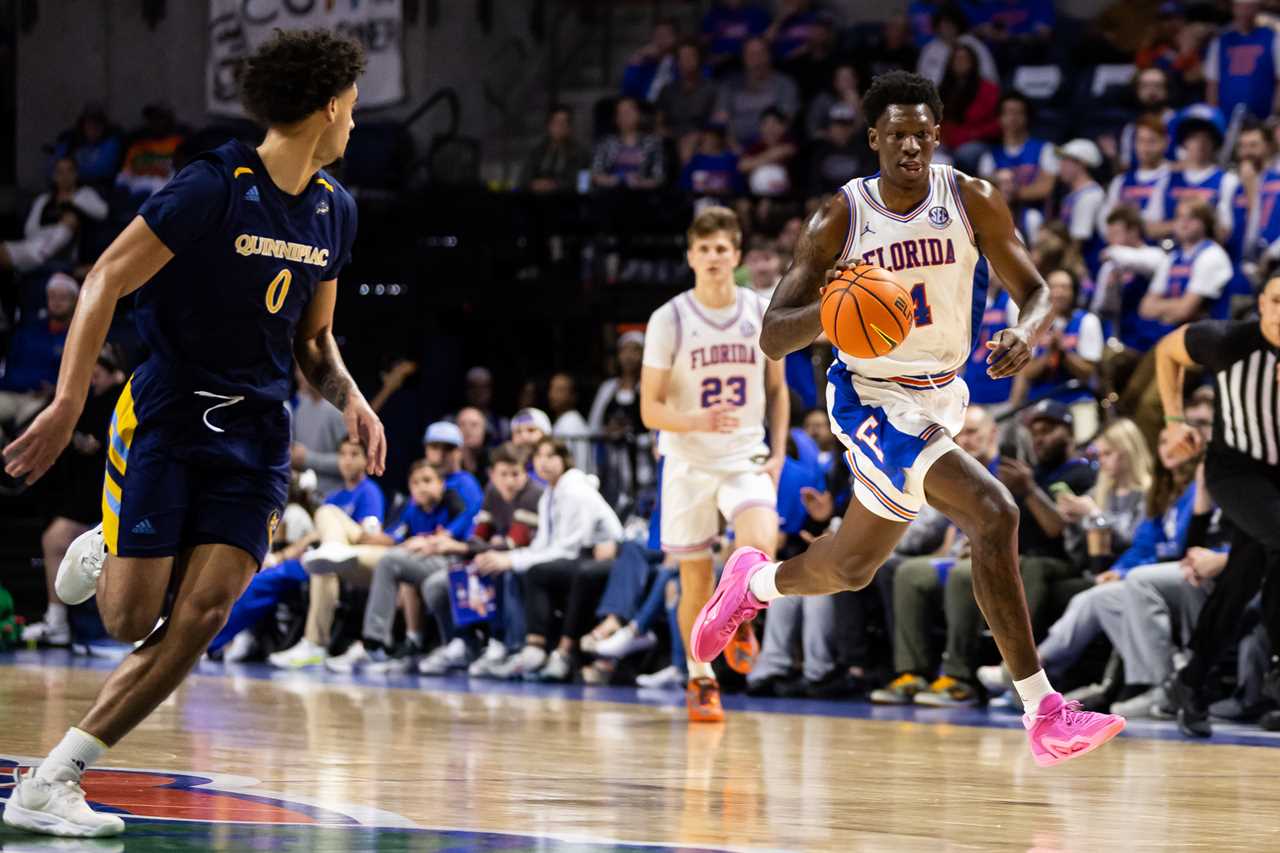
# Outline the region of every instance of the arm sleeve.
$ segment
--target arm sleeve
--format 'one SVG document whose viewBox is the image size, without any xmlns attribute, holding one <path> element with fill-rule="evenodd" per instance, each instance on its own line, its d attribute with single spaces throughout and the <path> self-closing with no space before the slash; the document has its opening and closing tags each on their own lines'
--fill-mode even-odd
<svg viewBox="0 0 1280 853">
<path fill-rule="evenodd" d="M 363 525 L 376 521 L 379 528 L 383 525 L 385 513 L 385 501 L 380 489 L 370 481 L 366 480 L 372 488 L 363 489 L 357 501 L 354 516 L 354 520 Z"/>
<path fill-rule="evenodd" d="M 1207 320 L 1188 324 L 1185 335 L 1185 345 L 1189 355 L 1196 363 L 1216 372 L 1245 357 L 1258 346 L 1260 334 L 1255 332 L 1257 320 L 1236 321 Z"/>
<path fill-rule="evenodd" d="M 24 224 L 24 228 L 23 232 L 24 236 L 29 238 L 35 235 L 40 227 L 40 220 L 44 209 L 51 197 L 50 193 L 46 192 L 37 196 L 33 201 Z"/>
<path fill-rule="evenodd" d="M 1090 362 L 1098 362 L 1102 359 L 1104 343 L 1101 323 L 1096 315 L 1090 312 L 1085 314 L 1081 321 L 1076 347 L 1076 351 L 1079 356 Z"/>
<path fill-rule="evenodd" d="M 1082 241 L 1087 240 L 1093 235 L 1100 210 L 1105 200 L 1105 195 L 1100 191 L 1090 193 L 1079 199 L 1072 211 L 1071 219 L 1068 225 L 1070 235 L 1073 239 Z"/>
<path fill-rule="evenodd" d="M 86 216 L 94 220 L 100 221 L 106 218 L 109 211 L 108 204 L 94 188 L 85 186 L 78 189 L 73 197 L 73 205 Z"/>
<path fill-rule="evenodd" d="M 643 358 L 643 366 L 669 371 L 673 366 L 678 340 L 678 315 L 671 304 L 667 303 L 654 311 L 646 328 Z"/>
<path fill-rule="evenodd" d="M 229 193 L 226 177 L 213 162 L 204 159 L 194 161 L 181 170 L 170 182 L 147 199 L 138 212 L 149 227 L 171 252 L 177 254 L 202 239 L 217 227 L 227 208 Z"/>
<path fill-rule="evenodd" d="M 1223 176 L 1220 187 L 1216 215 L 1218 226 L 1229 235 L 1234 227 L 1234 221 L 1233 200 L 1240 187 L 1240 181 L 1238 175 L 1233 172 L 1226 172 Z"/>
<path fill-rule="evenodd" d="M 445 527 L 453 538 L 460 541 L 464 541 L 470 537 L 475 526 L 475 521 L 484 503 L 484 494 L 475 483 L 467 481 L 462 483 L 454 493 L 458 496 L 460 503 L 460 510 Z"/>
<path fill-rule="evenodd" d="M 1194 293 L 1210 300 L 1217 299 L 1234 274 L 1229 256 L 1219 247 L 1209 247 L 1209 250 L 1203 252 L 1194 261 L 1188 286 L 1188 292 Z"/>
<path fill-rule="evenodd" d="M 555 519 L 541 519 L 539 531 L 530 547 L 510 551 L 513 569 L 522 573 L 535 565 L 558 559 L 575 559 L 592 532 L 593 520 L 590 503 L 583 494 L 568 493 L 555 495 Z M 544 531 L 554 527 L 554 538 L 544 535 Z"/>
<path fill-rule="evenodd" d="M 1219 57 L 1221 36 L 1216 36 L 1210 42 L 1207 48 L 1203 64 L 1203 73 L 1206 80 L 1211 83 L 1215 83 L 1219 81 Z"/>
<path fill-rule="evenodd" d="M 1171 264 L 1171 258 L 1166 255 L 1162 259 L 1159 265 L 1155 268 L 1148 286 L 1147 292 L 1158 296 L 1162 296 L 1167 292 L 1168 286 L 1168 275 Z"/>
<path fill-rule="evenodd" d="M 1039 159 L 1039 168 L 1044 171 L 1057 176 L 1059 170 L 1059 161 L 1052 145 L 1047 143 L 1042 146 Z"/>
</svg>

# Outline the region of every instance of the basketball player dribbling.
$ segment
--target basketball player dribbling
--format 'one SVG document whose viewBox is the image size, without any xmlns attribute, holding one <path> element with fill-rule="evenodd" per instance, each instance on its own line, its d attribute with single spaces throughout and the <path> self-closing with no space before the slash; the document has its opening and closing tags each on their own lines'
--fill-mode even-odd
<svg viewBox="0 0 1280 853">
<path fill-rule="evenodd" d="M 741 259 L 741 230 L 736 213 L 724 207 L 708 207 L 697 213 L 688 231 L 687 260 L 695 275 L 695 286 L 656 309 L 647 325 L 641 379 L 641 415 L 646 427 L 660 431 L 659 449 L 664 459 L 661 501 L 661 540 L 663 552 L 679 560 L 681 595 L 677 614 L 682 636 L 688 637 L 699 610 L 712 594 L 713 582 L 711 551 L 719 532 L 721 515 L 732 525 L 736 543 L 756 553 L 773 554 L 777 539 L 776 489 L 785 454 L 790 409 L 783 362 L 767 358 L 758 344 L 765 306 L 753 290 L 736 286 L 733 275 Z M 687 708 L 691 722 L 723 721 L 719 689 L 709 664 L 715 656 L 688 661 Z M 759 647 L 746 624 L 725 656 L 735 671 L 747 672 Z M 717 652 L 734 639 L 732 630 Z M 772 449 L 765 444 L 767 422 Z"/>
<path fill-rule="evenodd" d="M 1016 544 L 1019 511 L 1007 489 L 951 439 L 961 428 L 969 394 L 961 377 L 983 309 L 989 263 L 1020 308 L 1019 323 L 998 332 L 988 344 L 988 373 L 994 378 L 1011 378 L 1029 362 L 1030 344 L 1051 322 L 1048 289 L 1018 238 L 1006 203 L 991 184 L 930 162 L 939 139 L 942 105 L 934 84 L 919 75 L 893 71 L 875 78 L 863 101 L 870 146 L 879 155 L 879 174 L 848 182 L 810 220 L 765 317 L 761 345 L 772 359 L 811 344 L 820 331 L 820 293 L 836 271 L 863 262 L 889 269 L 911 290 L 916 326 L 897 349 L 878 359 L 856 359 L 840 352 L 828 372 L 828 410 L 833 430 L 848 450 L 844 456 L 854 478 L 854 497 L 839 531 L 819 538 L 802 554 L 778 564 L 759 551 L 741 547 L 729 558 L 715 593 L 696 620 L 690 652 L 696 660 L 712 659 L 742 624 L 782 595 L 819 595 L 866 587 L 925 501 L 948 516 L 971 541 L 974 593 L 1021 697 L 1033 759 L 1045 767 L 1096 749 L 1124 729 L 1123 717 L 1085 712 L 1053 690 L 1038 660 L 1020 576 Z"/>
<path fill-rule="evenodd" d="M 246 110 L 269 128 L 257 149 L 235 140 L 198 156 L 152 197 L 91 269 L 65 345 L 54 401 L 5 452 L 7 474 L 33 482 L 46 472 L 69 441 L 118 300 L 137 290 L 136 323 L 150 353 L 123 390 L 113 418 L 103 493 L 103 523 L 74 541 L 58 571 L 55 589 L 68 605 L 97 596 L 98 608 L 111 634 L 125 642 L 143 641 L 108 678 L 84 718 L 68 732 L 36 769 L 15 772 L 15 784 L 2 816 L 5 824 L 39 833 L 78 837 L 116 836 L 125 828 L 120 816 L 92 811 L 79 784 L 82 774 L 174 692 L 223 624 L 233 604 L 260 566 L 287 498 L 291 434 L 288 400 L 294 360 L 312 384 L 343 413 L 350 435 L 367 447 L 369 473 L 381 473 L 386 458 L 383 427 L 346 370 L 332 332 L 338 273 L 349 259 L 356 228 L 355 200 L 321 168 L 343 156 L 365 56 L 356 42 L 318 31 L 279 31 L 248 59 L 240 79 Z"/>
</svg>

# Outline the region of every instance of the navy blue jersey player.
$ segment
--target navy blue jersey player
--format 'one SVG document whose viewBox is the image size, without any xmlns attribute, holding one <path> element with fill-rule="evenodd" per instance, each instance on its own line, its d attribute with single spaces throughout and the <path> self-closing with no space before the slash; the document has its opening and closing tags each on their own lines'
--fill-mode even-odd
<svg viewBox="0 0 1280 853">
<path fill-rule="evenodd" d="M 240 77 L 245 107 L 269 128 L 260 147 L 233 142 L 198 156 L 149 201 L 88 274 L 66 345 L 54 401 L 5 452 L 7 473 L 32 481 L 44 474 L 67 443 L 86 397 L 89 378 L 118 300 L 137 289 L 137 320 L 150 354 L 123 390 L 112 420 L 100 526 L 74 542 L 59 570 L 56 587 L 63 600 L 74 604 L 95 595 L 107 628 L 122 641 L 146 640 L 108 679 L 90 710 L 38 767 L 20 774 L 4 811 L 5 824 L 39 832 L 76 836 L 116 835 L 124 829 L 120 818 L 91 811 L 78 785 L 82 771 L 131 730 L 176 688 L 223 624 L 232 605 L 260 565 L 286 500 L 290 451 L 288 398 L 293 361 L 346 419 L 349 432 L 367 446 L 370 473 L 381 473 L 385 458 L 383 428 L 346 371 L 331 332 L 338 274 L 350 257 L 357 212 L 351 196 L 321 168 L 341 156 L 347 144 L 364 56 L 357 44 L 321 31 L 279 32 L 248 59 Z M 167 622 L 153 631 L 171 594 Z"/>
</svg>

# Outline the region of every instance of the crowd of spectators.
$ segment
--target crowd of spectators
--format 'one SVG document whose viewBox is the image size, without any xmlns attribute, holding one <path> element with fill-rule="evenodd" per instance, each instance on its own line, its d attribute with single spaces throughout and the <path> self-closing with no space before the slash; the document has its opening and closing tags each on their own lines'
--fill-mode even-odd
<svg viewBox="0 0 1280 853">
<path fill-rule="evenodd" d="M 1051 37 L 1062 22 L 1048 1 L 911 2 L 908 16 L 851 28 L 818 2 L 719 0 L 693 32 L 664 19 L 619 72 L 620 92 L 599 111 L 610 123 L 592 143 L 577 137 L 571 110 L 553 106 L 545 135 L 525 159 L 524 188 L 536 194 L 595 194 L 614 203 L 673 192 L 735 205 L 749 230 L 739 284 L 770 294 L 815 202 L 848 180 L 875 172 L 859 98 L 875 74 L 902 67 L 936 80 L 945 105 L 937 161 L 989 178 L 1003 195 L 1051 293 L 1055 320 L 1016 383 L 986 378 L 983 342 L 1017 319 L 1017 307 L 994 279 L 978 312 L 977 348 L 965 376 L 974 404 L 957 443 L 1006 485 L 1019 505 L 1022 578 L 1045 666 L 1084 703 L 1136 716 L 1168 714 L 1167 683 L 1215 578 L 1227 568 L 1227 538 L 1198 460 L 1176 464 L 1163 445 L 1152 349 L 1182 323 L 1245 309 L 1280 257 L 1280 127 L 1272 111 L 1280 92 L 1280 23 L 1249 2 L 1232 2 L 1229 19 L 1172 1 L 1136 36 L 1118 8 L 1095 21 L 1105 60 L 1068 68 Z M 640 420 L 638 390 L 643 331 L 618 328 L 611 379 L 589 370 L 557 373 L 527 387 L 517 408 L 496 404 L 489 366 L 466 372 L 466 405 L 429 424 L 406 481 L 375 483 L 364 476 L 364 448 L 348 440 L 341 416 L 299 377 L 295 400 L 294 490 L 272 553 L 209 652 L 217 660 L 353 671 L 683 686 L 684 649 L 675 622 L 680 585 L 654 541 L 661 462 Z M 1008 682 L 974 601 L 968 543 L 943 517 L 925 509 L 867 591 L 784 601 L 765 614 L 762 655 L 744 688 L 755 695 L 867 696 L 874 702 L 940 707 L 1007 702 Z M 16 287 L 0 291 L 9 336 L 0 387 L 0 437 L 18 432 L 48 398 L 93 236 L 90 229 L 162 184 L 184 157 L 184 133 L 167 108 L 153 104 L 142 127 L 127 136 L 91 105 L 52 151 L 49 189 L 35 200 L 22 235 L 0 245 L 0 268 L 42 275 L 38 300 Z M 786 363 L 795 419 L 778 488 L 780 555 L 794 553 L 838 523 L 851 495 L 847 472 L 821 406 L 821 353 L 797 353 Z M 1266 652 L 1261 666 L 1220 665 L 1221 715 L 1254 720 L 1278 704 Z M 71 539 L 93 521 L 93 494 L 71 487 L 43 537 L 45 565 L 51 572 Z M 94 482 L 73 472 L 101 466 L 108 405 L 90 405 L 64 461 L 69 482 Z M 48 609 L 27 639 L 61 646 L 73 634 L 51 587 Z M 119 356 L 106 350 L 94 379 L 94 400 L 109 401 L 123 378 Z M 1199 387 L 1187 407 L 1188 423 L 1212 429 L 1212 388 Z M 374 404 L 385 404 L 419 366 L 401 361 L 388 370 Z M 1073 115 L 1075 77 L 1098 110 Z M 717 557 L 733 546 L 726 529 Z"/>
</svg>

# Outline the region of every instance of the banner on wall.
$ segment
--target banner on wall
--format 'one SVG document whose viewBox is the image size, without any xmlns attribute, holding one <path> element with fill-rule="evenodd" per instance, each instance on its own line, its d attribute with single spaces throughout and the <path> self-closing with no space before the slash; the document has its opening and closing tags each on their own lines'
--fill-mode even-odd
<svg viewBox="0 0 1280 853">
<path fill-rule="evenodd" d="M 359 40 L 366 50 L 367 69 L 359 80 L 360 107 L 378 107 L 399 102 L 404 96 L 402 48 L 402 0 L 210 0 L 208 65 L 206 71 L 206 104 L 209 111 L 220 115 L 243 116 L 235 74 L 237 63 L 270 37 L 275 29 L 304 29 L 322 27 Z"/>
</svg>

